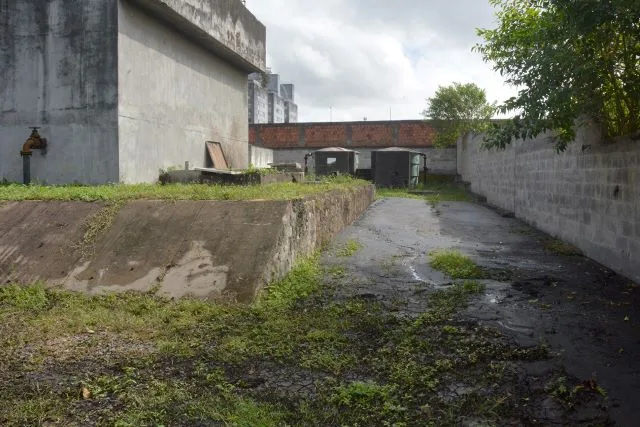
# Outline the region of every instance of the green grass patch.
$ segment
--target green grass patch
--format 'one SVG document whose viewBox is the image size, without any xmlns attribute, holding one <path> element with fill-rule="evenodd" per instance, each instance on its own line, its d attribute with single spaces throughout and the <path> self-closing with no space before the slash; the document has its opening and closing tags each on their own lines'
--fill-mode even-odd
<svg viewBox="0 0 640 427">
<path fill-rule="evenodd" d="M 353 256 L 356 252 L 362 248 L 362 244 L 354 239 L 348 241 L 340 248 L 336 251 L 336 255 L 340 257 L 349 257 Z"/>
<path fill-rule="evenodd" d="M 561 240 L 557 239 L 553 239 L 549 238 L 544 241 L 544 247 L 545 251 L 558 255 L 565 256 L 582 256 L 583 254 L 581 250 L 574 246 Z"/>
<path fill-rule="evenodd" d="M 371 184 L 367 182 L 346 177 L 325 178 L 322 182 L 312 184 L 298 183 L 276 183 L 264 185 L 244 186 L 191 184 L 187 185 L 175 184 L 168 185 L 150 184 L 120 185 L 80 186 L 76 185 L 56 186 L 23 185 L 13 184 L 0 186 L 0 200 L 20 201 L 25 200 L 98 201 L 117 201 L 143 199 L 152 200 L 289 200 L 338 189 L 351 189 Z"/>
<path fill-rule="evenodd" d="M 434 182 L 424 185 L 420 185 L 414 189 L 398 188 L 378 188 L 376 191 L 377 198 L 407 198 L 419 200 L 424 200 L 434 205 L 441 202 L 452 201 L 473 201 L 471 196 L 463 187 L 453 183 L 441 182 Z"/>
<path fill-rule="evenodd" d="M 453 279 L 472 279 L 482 277 L 482 270 L 468 257 L 456 250 L 440 250 L 429 253 L 431 267 L 444 273 Z"/>
<path fill-rule="evenodd" d="M 211 303 L 192 299 L 172 300 L 149 294 L 132 293 L 90 296 L 40 286 L 0 286 L 0 404 L 0 425 L 82 425 L 89 419 L 99 425 L 232 425 L 236 426 L 413 425 L 459 425 L 469 416 L 490 425 L 521 420 L 522 401 L 532 398 L 530 390 L 513 386 L 522 379 L 508 368 L 520 360 L 538 360 L 547 356 L 544 348 L 519 348 L 492 329 L 460 320 L 458 313 L 483 287 L 470 279 L 426 295 L 429 309 L 416 317 L 399 316 L 380 303 L 362 299 L 332 297 L 322 279 L 326 275 L 334 286 L 350 286 L 349 279 L 321 266 L 317 254 L 297 265 L 286 278 L 272 284 L 255 304 Z M 447 389 L 461 384 L 472 390 L 463 396 L 446 398 Z"/>
</svg>

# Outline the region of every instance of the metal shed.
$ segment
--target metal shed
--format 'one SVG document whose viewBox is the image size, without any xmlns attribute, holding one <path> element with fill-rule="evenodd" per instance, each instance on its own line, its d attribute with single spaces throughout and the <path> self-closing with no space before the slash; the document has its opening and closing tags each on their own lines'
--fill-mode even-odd
<svg viewBox="0 0 640 427">
<path fill-rule="evenodd" d="M 339 147 L 332 147 L 315 151 L 313 154 L 315 162 L 315 172 L 318 176 L 338 174 L 345 174 L 354 175 L 358 167 L 358 158 L 359 152 Z"/>
<path fill-rule="evenodd" d="M 414 187 L 418 184 L 421 167 L 421 158 L 426 158 L 423 153 L 409 149 L 396 147 L 373 151 L 371 161 L 373 180 L 376 185 L 382 187 Z"/>
</svg>

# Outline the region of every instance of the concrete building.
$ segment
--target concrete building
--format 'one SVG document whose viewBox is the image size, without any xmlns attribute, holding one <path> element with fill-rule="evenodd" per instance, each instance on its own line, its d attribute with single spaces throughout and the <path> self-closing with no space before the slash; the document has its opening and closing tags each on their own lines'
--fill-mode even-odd
<svg viewBox="0 0 640 427">
<path fill-rule="evenodd" d="M 47 153 L 36 152 L 31 158 L 32 179 L 51 184 L 71 183 L 144 182 L 156 181 L 160 168 L 183 166 L 186 160 L 193 166 L 207 165 L 205 141 L 220 141 L 231 167 L 246 167 L 248 163 L 247 94 L 247 74 L 265 70 L 265 28 L 239 0 L 4 0 L 0 10 L 0 180 L 22 181 L 21 147 L 29 135 L 29 126 L 39 126 L 41 136 L 48 139 Z"/>
<path fill-rule="evenodd" d="M 249 117 L 248 115 L 249 124 L 260 123 L 268 123 L 269 119 L 269 101 L 267 89 L 264 89 L 259 81 L 255 79 L 250 79 L 248 86 L 248 109 Z"/>
<path fill-rule="evenodd" d="M 298 107 L 295 103 L 294 96 L 295 85 L 291 84 L 280 84 L 280 76 L 277 74 L 269 73 L 264 76 L 258 73 L 249 76 L 249 80 L 248 84 L 249 88 L 248 94 L 249 110 L 249 124 L 282 123 L 296 123 L 298 116 Z M 264 113 L 265 105 L 267 110 L 266 114 Z"/>
</svg>

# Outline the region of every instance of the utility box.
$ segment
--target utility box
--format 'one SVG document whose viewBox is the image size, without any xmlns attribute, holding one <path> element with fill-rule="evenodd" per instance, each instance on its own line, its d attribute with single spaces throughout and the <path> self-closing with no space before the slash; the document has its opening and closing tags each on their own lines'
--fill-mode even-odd
<svg viewBox="0 0 640 427">
<path fill-rule="evenodd" d="M 319 176 L 323 176 L 340 174 L 349 175 L 355 175 L 358 165 L 358 152 L 340 147 L 332 147 L 315 151 L 313 154 L 315 162 L 315 174 Z"/>
<path fill-rule="evenodd" d="M 422 161 L 425 155 L 420 152 L 404 148 L 393 147 L 372 152 L 371 161 L 373 180 L 376 186 L 383 187 L 390 187 L 394 188 L 401 187 L 410 188 L 418 185 Z"/>
</svg>

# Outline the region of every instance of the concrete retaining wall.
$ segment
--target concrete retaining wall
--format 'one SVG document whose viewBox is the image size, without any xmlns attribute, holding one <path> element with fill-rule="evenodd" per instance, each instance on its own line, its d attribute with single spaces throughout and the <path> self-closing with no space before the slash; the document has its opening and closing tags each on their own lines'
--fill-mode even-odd
<svg viewBox="0 0 640 427">
<path fill-rule="evenodd" d="M 601 143 L 594 129 L 581 129 L 576 139 L 563 154 L 556 154 L 548 134 L 531 141 L 517 141 L 503 151 L 486 151 L 479 149 L 483 137 L 467 138 L 458 143 L 458 171 L 464 181 L 470 182 L 472 192 L 485 196 L 490 204 L 514 212 L 517 217 L 550 234 L 575 245 L 591 258 L 636 281 L 640 281 L 640 142 L 628 139 L 612 144 Z"/>
<path fill-rule="evenodd" d="M 374 198 L 373 185 L 348 191 L 337 191 L 293 201 L 253 201 L 242 202 L 220 201 L 132 201 L 118 209 L 98 203 L 66 202 L 11 202 L 0 204 L 0 283 L 30 283 L 38 281 L 92 294 L 132 290 L 148 291 L 157 287 L 161 295 L 176 297 L 187 295 L 210 299 L 232 299 L 249 302 L 266 283 L 284 276 L 300 257 L 309 255 L 364 212 Z M 106 225 L 95 241 L 85 239 L 86 231 L 101 224 Z"/>
<path fill-rule="evenodd" d="M 456 148 L 441 149 L 433 148 L 411 148 L 413 150 L 427 154 L 427 166 L 431 174 L 456 175 Z M 304 165 L 304 158 L 305 154 L 314 151 L 309 149 L 273 149 L 274 162 L 279 163 L 289 163 L 296 162 Z M 360 169 L 371 169 L 371 152 L 379 148 L 357 148 L 356 150 L 360 153 L 358 167 Z M 308 164 L 310 172 L 314 172 L 314 164 L 313 159 L 310 159 Z"/>
</svg>

